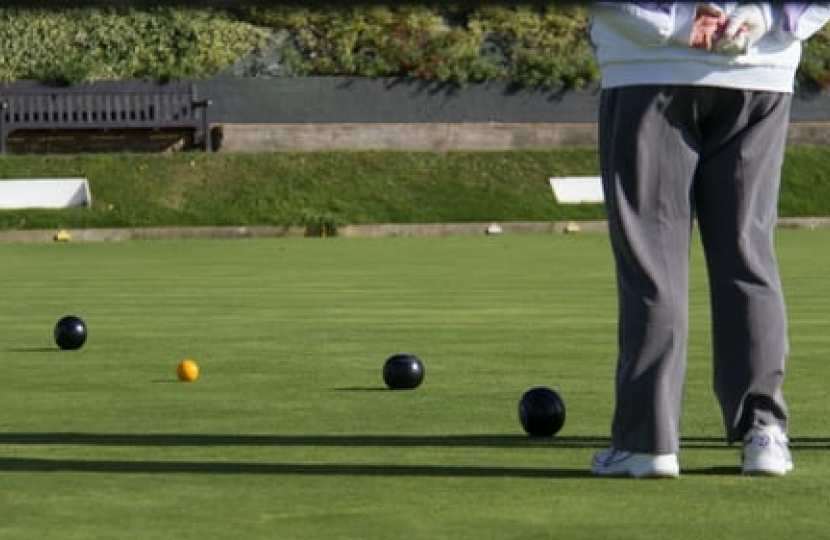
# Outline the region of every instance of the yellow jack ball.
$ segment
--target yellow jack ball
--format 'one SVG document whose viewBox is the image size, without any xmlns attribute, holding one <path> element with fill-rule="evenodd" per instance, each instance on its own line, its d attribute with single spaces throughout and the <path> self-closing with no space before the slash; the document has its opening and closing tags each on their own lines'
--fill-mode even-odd
<svg viewBox="0 0 830 540">
<path fill-rule="evenodd" d="M 197 363 L 191 359 L 187 359 L 180 362 L 177 368 L 177 376 L 180 381 L 187 382 L 195 381 L 199 376 L 199 368 Z"/>
</svg>

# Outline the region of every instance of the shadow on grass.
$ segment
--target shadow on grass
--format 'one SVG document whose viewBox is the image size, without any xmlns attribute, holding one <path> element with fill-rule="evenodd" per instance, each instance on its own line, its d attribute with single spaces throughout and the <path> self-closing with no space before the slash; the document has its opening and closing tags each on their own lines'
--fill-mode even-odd
<svg viewBox="0 0 830 540">
<path fill-rule="evenodd" d="M 100 433 L 78 432 L 13 432 L 0 434 L 0 445 L 58 445 L 103 446 L 167 447 L 252 446 L 291 447 L 303 446 L 316 447 L 392 447 L 531 448 L 535 447 L 600 449 L 610 445 L 610 438 L 601 436 L 576 436 L 532 437 L 522 434 L 405 435 L 397 434 L 358 435 L 345 434 L 324 435 L 302 434 L 295 435 L 269 434 L 196 434 L 168 433 Z M 682 443 L 683 449 L 715 449 L 730 448 L 721 437 L 684 437 Z M 790 445 L 792 449 L 830 449 L 830 437 L 802 438 L 792 438 Z"/>
<path fill-rule="evenodd" d="M 741 474 L 741 467 L 736 465 L 734 466 L 719 466 L 700 468 L 682 468 L 682 475 L 687 476 L 737 476 Z"/>
<path fill-rule="evenodd" d="M 388 387 L 384 386 L 357 386 L 355 387 L 339 387 L 334 389 L 335 391 L 344 392 L 389 392 L 391 391 Z"/>
<path fill-rule="evenodd" d="M 609 438 L 597 437 L 531 437 L 524 435 L 474 434 L 468 435 L 303 435 L 199 434 L 174 434 L 154 433 L 134 434 L 118 433 L 34 432 L 30 433 L 0 433 L 0 444 L 11 445 L 59 445 L 104 446 L 166 447 L 253 446 L 289 447 L 302 446 L 327 447 L 459 447 L 516 448 L 546 446 L 555 447 L 582 447 L 588 448 L 608 446 Z"/>
<path fill-rule="evenodd" d="M 0 445 L 22 445 L 41 446 L 60 445 L 93 446 L 176 447 L 241 446 L 268 446 L 272 447 L 301 446 L 332 447 L 482 447 L 486 448 L 589 447 L 608 445 L 607 439 L 594 437 L 571 437 L 537 438 L 520 435 L 429 435 L 425 436 L 399 435 L 232 435 L 198 434 L 114 434 L 92 433 L 0 433 Z M 0 472 L 78 472 L 101 473 L 171 473 L 263 475 L 443 477 L 520 478 L 579 478 L 591 476 L 587 469 L 527 468 L 522 467 L 378 464 L 311 464 L 165 461 L 94 460 L 52 458 L 0 457 Z"/>
<path fill-rule="evenodd" d="M 610 438 L 600 436 L 574 436 L 532 437 L 522 434 L 408 435 L 360 435 L 326 435 L 222 434 L 142 433 L 35 432 L 18 432 L 14 433 L 0 433 L 0 445 L 46 445 L 166 447 L 255 446 L 288 447 L 306 446 L 315 447 L 403 447 L 518 448 L 549 447 L 554 448 L 589 448 L 600 449 L 610 445 Z M 684 437 L 682 443 L 683 449 L 709 449 L 730 448 L 721 437 Z M 801 437 L 791 439 L 790 448 L 803 450 L 830 449 L 830 437 Z"/>
<path fill-rule="evenodd" d="M 410 477 L 459 477 L 494 478 L 579 478 L 592 476 L 588 470 L 543 468 L 533 468 L 482 466 L 406 465 L 345 464 L 303 464 L 236 462 L 141 461 L 57 459 L 13 457 L 0 459 L 0 472 L 68 472 L 142 474 L 186 474 L 255 475 L 347 476 Z"/>
<path fill-rule="evenodd" d="M 606 447 L 610 442 L 607 437 L 583 436 L 559 436 L 551 438 L 537 438 L 519 435 L 240 435 L 196 434 L 116 434 L 55 432 L 51 433 L 0 433 L 0 445 L 26 445 L 39 446 L 62 445 L 92 446 L 177 447 L 247 446 L 387 447 L 532 448 L 579 448 L 594 449 Z M 11 457 L 0 457 L 0 472 L 62 472 L 168 474 L 275 475 L 338 476 L 529 478 L 593 478 L 588 469 L 536 468 L 485 466 L 374 464 L 342 464 L 328 463 L 306 464 L 247 462 L 157 461 Z M 739 467 L 719 467 L 683 469 L 684 476 L 718 476 L 739 474 Z M 730 448 L 718 437 L 696 437 L 683 439 L 683 448 Z M 791 442 L 794 449 L 830 450 L 830 437 L 824 438 L 801 438 Z"/>
</svg>

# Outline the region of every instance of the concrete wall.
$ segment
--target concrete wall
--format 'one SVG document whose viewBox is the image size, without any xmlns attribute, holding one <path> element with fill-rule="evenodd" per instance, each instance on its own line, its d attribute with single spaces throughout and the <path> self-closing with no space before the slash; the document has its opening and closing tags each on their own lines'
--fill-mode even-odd
<svg viewBox="0 0 830 540">
<path fill-rule="evenodd" d="M 598 93 L 596 89 L 563 92 L 520 88 L 510 84 L 496 82 L 470 85 L 460 88 L 416 81 L 385 78 L 377 79 L 338 77 L 291 77 L 267 79 L 227 77 L 201 81 L 197 84 L 200 94 L 213 99 L 211 114 L 213 121 L 220 124 L 311 123 L 339 124 L 344 123 L 479 123 L 483 122 L 514 123 L 594 123 L 597 117 Z M 796 122 L 830 121 L 830 93 L 795 96 L 791 118 Z"/>
<path fill-rule="evenodd" d="M 502 83 L 475 84 L 462 88 L 397 79 L 373 79 L 338 77 L 287 77 L 268 79 L 244 78 L 217 78 L 197 83 L 200 94 L 213 100 L 210 114 L 214 122 L 222 124 L 313 123 L 337 124 L 348 123 L 432 123 L 498 122 L 513 123 L 554 122 L 594 122 L 596 118 L 597 92 L 560 92 L 524 89 Z"/>
<path fill-rule="evenodd" d="M 577 92 L 561 92 L 520 88 L 504 83 L 475 84 L 462 88 L 395 79 L 373 79 L 329 77 L 250 79 L 228 77 L 199 82 L 200 94 L 212 99 L 211 119 L 216 127 L 219 151 L 235 152 L 283 150 L 393 149 L 408 150 L 486 150 L 541 149 L 568 146 L 595 146 L 598 93 L 593 89 Z M 830 143 L 830 94 L 795 96 L 792 110 L 791 143 Z"/>
<path fill-rule="evenodd" d="M 396 124 L 379 124 L 229 124 L 222 126 L 223 133 L 218 151 L 225 152 L 306 151 L 342 150 L 472 151 L 540 150 L 573 147 L 597 147 L 596 124 L 526 123 Z M 830 144 L 830 122 L 799 122 L 789 125 L 789 144 Z"/>
<path fill-rule="evenodd" d="M 291 77 L 267 79 L 257 78 L 218 77 L 196 82 L 199 95 L 213 100 L 209 112 L 214 134 L 214 148 L 226 152 L 252 152 L 282 150 L 489 150 L 542 149 L 576 146 L 596 146 L 596 128 L 598 96 L 596 89 L 565 92 L 522 88 L 498 82 L 457 87 L 411 80 L 334 77 Z M 110 131 L 91 134 L 77 132 L 17 133 L 9 139 L 11 152 L 136 151 L 175 151 L 189 146 L 187 138 L 169 131 L 144 133 Z M 792 110 L 791 143 L 830 143 L 830 93 L 795 97 Z"/>
<path fill-rule="evenodd" d="M 221 129 L 219 152 L 253 152 L 279 150 L 308 151 L 325 150 L 381 150 L 446 151 L 452 150 L 489 151 L 516 149 L 547 149 L 559 147 L 596 146 L 596 124 L 516 123 L 378 123 L 374 124 L 354 123 L 336 124 L 225 124 Z"/>
<path fill-rule="evenodd" d="M 218 149 L 229 152 L 288 150 L 393 149 L 404 150 L 495 150 L 539 148 L 595 144 L 597 92 L 560 92 L 525 89 L 501 83 L 475 84 L 463 88 L 396 79 L 373 79 L 330 77 L 265 79 L 219 78 L 199 83 L 200 94 L 212 98 L 211 121 L 218 126 Z"/>
</svg>

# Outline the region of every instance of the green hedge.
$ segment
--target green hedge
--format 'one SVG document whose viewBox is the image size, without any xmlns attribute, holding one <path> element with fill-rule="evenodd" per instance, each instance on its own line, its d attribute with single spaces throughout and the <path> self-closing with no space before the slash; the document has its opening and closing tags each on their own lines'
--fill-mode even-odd
<svg viewBox="0 0 830 540">
<path fill-rule="evenodd" d="M 4 44 L 0 62 L 0 82 L 29 79 L 70 83 L 137 78 L 156 80 L 211 77 L 240 64 L 245 75 L 318 75 L 408 77 L 459 85 L 496 80 L 507 81 L 530 87 L 578 88 L 596 81 L 599 74 L 587 39 L 588 18 L 585 6 L 579 3 L 473 4 L 428 4 L 418 5 L 337 3 L 306 8 L 294 3 L 272 6 L 256 3 L 247 6 L 210 9 L 178 7 L 140 8 L 0 9 L 0 38 Z M 830 30 L 825 29 L 808 43 L 799 77 L 801 85 L 822 88 L 830 81 Z"/>
<path fill-rule="evenodd" d="M 3 45 L 0 61 L 0 80 L 7 82 L 22 79 L 70 83 L 125 79 L 166 80 L 209 76 L 236 60 L 267 43 L 268 32 L 232 18 L 226 13 L 217 11 L 167 8 L 144 10 L 88 9 L 24 10 L 0 9 L 0 41 Z"/>
<path fill-rule="evenodd" d="M 392 7 L 376 5 L 359 8 L 351 6 L 334 6 L 324 9 L 299 9 L 295 7 L 239 9 L 236 14 L 251 23 L 286 30 L 289 36 L 281 52 L 295 74 L 310 75 L 400 76 L 459 84 L 492 80 L 506 80 L 529 86 L 578 87 L 597 79 L 598 72 L 587 39 L 587 17 L 584 7 L 559 3 L 540 7 L 528 5 L 507 7 L 488 5 L 478 7 L 442 6 L 412 6 Z"/>
</svg>

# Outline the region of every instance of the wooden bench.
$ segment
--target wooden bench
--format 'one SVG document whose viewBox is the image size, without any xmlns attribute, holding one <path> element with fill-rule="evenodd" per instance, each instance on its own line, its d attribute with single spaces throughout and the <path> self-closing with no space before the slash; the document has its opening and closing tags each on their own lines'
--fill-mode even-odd
<svg viewBox="0 0 830 540">
<path fill-rule="evenodd" d="M 188 82 L 178 82 L 161 84 L 133 81 L 120 81 L 70 86 L 51 86 L 32 83 L 17 83 L 0 86 L 0 153 L 5 153 L 9 135 L 17 131 L 90 130 L 148 130 L 183 129 L 192 132 L 192 144 L 207 151 L 212 149 L 211 132 L 208 115 L 209 99 L 198 99 L 195 84 Z"/>
</svg>

